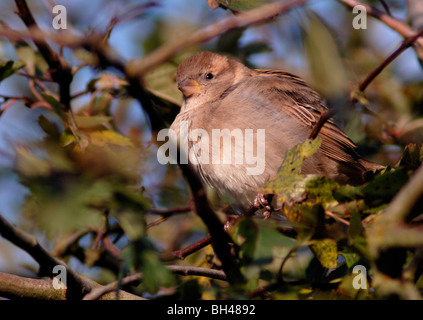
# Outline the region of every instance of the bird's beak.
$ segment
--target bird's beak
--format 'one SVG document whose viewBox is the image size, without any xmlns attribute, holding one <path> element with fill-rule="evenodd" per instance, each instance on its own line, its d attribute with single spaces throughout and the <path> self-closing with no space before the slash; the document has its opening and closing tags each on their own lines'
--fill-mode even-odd
<svg viewBox="0 0 423 320">
<path fill-rule="evenodd" d="M 178 88 L 183 94 L 186 98 L 187 98 L 196 93 L 199 92 L 201 88 L 199 83 L 196 81 L 192 79 L 186 79 L 179 83 L 178 84 Z"/>
</svg>

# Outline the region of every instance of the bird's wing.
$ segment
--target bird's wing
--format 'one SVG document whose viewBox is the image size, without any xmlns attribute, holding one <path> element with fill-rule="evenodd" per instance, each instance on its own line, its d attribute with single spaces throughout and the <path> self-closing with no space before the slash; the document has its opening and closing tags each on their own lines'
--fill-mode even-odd
<svg viewBox="0 0 423 320">
<path fill-rule="evenodd" d="M 251 76 L 265 79 L 269 77 L 269 81 L 263 81 L 263 85 L 268 86 L 264 98 L 269 100 L 271 104 L 277 106 L 284 112 L 296 119 L 303 125 L 310 128 L 310 133 L 323 114 L 328 111 L 327 107 L 322 104 L 319 94 L 309 87 L 302 79 L 295 75 L 281 71 L 256 69 Z M 332 119 L 329 119 L 320 130 L 318 135 L 322 140 L 321 150 L 323 154 L 335 160 L 346 163 L 351 166 L 361 169 L 363 169 L 362 165 L 356 160 L 361 158 L 355 151 L 356 146 L 340 128 L 334 123 Z"/>
</svg>

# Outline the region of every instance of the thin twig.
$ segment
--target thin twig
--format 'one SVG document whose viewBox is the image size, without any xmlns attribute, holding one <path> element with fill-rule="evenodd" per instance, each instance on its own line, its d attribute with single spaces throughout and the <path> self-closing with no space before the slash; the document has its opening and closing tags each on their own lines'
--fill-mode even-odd
<svg viewBox="0 0 423 320">
<path fill-rule="evenodd" d="M 387 26 L 395 31 L 405 38 L 413 37 L 417 33 L 411 27 L 402 21 L 398 20 L 399 19 L 394 18 L 380 10 L 363 2 L 358 1 L 354 0 L 340 0 L 338 1 L 351 8 L 358 6 L 362 6 L 366 9 L 366 13 L 376 18 L 382 22 Z M 423 39 L 421 37 L 415 41 L 423 49 Z"/>
<path fill-rule="evenodd" d="M 70 85 L 72 81 L 72 74 L 70 66 L 62 61 L 55 51 L 51 49 L 48 43 L 43 39 L 36 39 L 34 42 L 42 56 L 46 61 L 49 67 L 51 76 L 54 81 L 59 84 L 60 99 L 65 111 L 70 110 Z M 18 14 L 29 30 L 33 30 L 40 31 L 40 30 L 25 0 L 15 0 L 18 10 Z"/>
<path fill-rule="evenodd" d="M 398 48 L 389 56 L 378 66 L 373 70 L 359 86 L 359 90 L 363 92 L 367 87 L 383 70 L 403 52 L 414 44 L 423 34 L 423 30 L 421 30 L 413 36 L 405 39 L 401 44 L 399 48 Z"/>
<path fill-rule="evenodd" d="M 342 223 L 347 226 L 351 225 L 350 224 L 350 222 L 338 216 L 332 212 L 325 210 L 325 214 L 330 217 L 331 217 L 336 220 Z"/>
<path fill-rule="evenodd" d="M 240 270 L 240 266 L 231 253 L 231 248 L 229 244 L 232 240 L 228 234 L 225 231 L 222 224 L 213 210 L 210 205 L 204 188 L 199 178 L 192 167 L 186 164 L 178 164 L 182 172 L 187 181 L 192 193 L 193 197 L 196 214 L 201 218 L 203 222 L 207 227 L 210 234 L 214 251 L 222 264 L 222 268 L 232 284 L 245 282 L 245 279 Z"/>
<path fill-rule="evenodd" d="M 177 208 L 163 209 L 158 209 L 156 208 L 148 210 L 147 213 L 159 215 L 164 217 L 173 216 L 174 214 L 178 214 L 190 212 L 192 210 L 192 206 L 190 205 L 185 205 L 187 206 L 175 207 Z"/>
<path fill-rule="evenodd" d="M 207 236 L 192 244 L 180 250 L 162 254 L 162 259 L 167 260 L 171 260 L 176 257 L 182 260 L 186 258 L 188 256 L 203 248 L 212 243 L 212 240 L 210 235 Z M 239 215 L 234 218 L 230 219 L 225 223 L 224 228 L 226 230 L 228 230 L 234 226 L 235 224 L 243 215 Z"/>
<path fill-rule="evenodd" d="M 198 43 L 207 41 L 223 33 L 233 29 L 258 23 L 272 18 L 280 14 L 305 4 L 307 0 L 288 1 L 284 0 L 266 4 L 254 9 L 242 12 L 238 14 L 222 20 L 205 27 L 185 37 L 178 37 L 174 40 L 164 45 L 153 51 L 145 57 L 132 65 L 130 69 L 133 74 L 142 75 L 166 61 L 179 52 Z"/>
<path fill-rule="evenodd" d="M 392 14 L 388 5 L 385 0 L 379 0 L 380 4 L 381 3 L 384 8 L 386 12 L 389 16 L 392 16 Z"/>
<path fill-rule="evenodd" d="M 205 247 L 210 244 L 211 244 L 211 236 L 208 236 L 180 250 L 174 251 L 169 253 L 165 253 L 161 256 L 163 260 L 168 260 L 172 259 L 176 257 L 182 260 L 186 258 L 189 255 Z"/>
<path fill-rule="evenodd" d="M 186 276 L 201 276 L 224 281 L 227 281 L 226 274 L 222 271 L 213 269 L 198 267 L 190 266 L 186 266 L 170 265 L 166 267 L 170 271 L 175 274 Z M 86 295 L 84 296 L 83 300 L 97 300 L 106 294 L 118 290 L 122 286 L 130 284 L 136 282 L 142 281 L 143 277 L 143 273 L 135 273 L 125 277 L 120 281 L 116 281 L 100 287 L 94 289 Z"/>
</svg>

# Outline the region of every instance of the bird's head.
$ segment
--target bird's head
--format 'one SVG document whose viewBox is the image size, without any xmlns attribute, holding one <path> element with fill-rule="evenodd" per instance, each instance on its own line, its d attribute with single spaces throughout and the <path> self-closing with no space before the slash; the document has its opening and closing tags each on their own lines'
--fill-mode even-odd
<svg viewBox="0 0 423 320">
<path fill-rule="evenodd" d="M 179 65 L 176 76 L 176 80 L 178 85 L 178 89 L 183 93 L 185 101 L 193 102 L 197 105 L 208 102 L 211 102 L 218 98 L 224 91 L 243 78 L 249 69 L 242 64 L 235 60 L 222 55 L 210 52 L 200 52 L 188 58 Z"/>
</svg>

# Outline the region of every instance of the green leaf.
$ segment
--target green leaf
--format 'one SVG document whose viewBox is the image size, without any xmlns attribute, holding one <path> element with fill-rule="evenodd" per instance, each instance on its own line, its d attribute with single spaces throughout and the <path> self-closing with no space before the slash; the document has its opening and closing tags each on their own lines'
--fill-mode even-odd
<svg viewBox="0 0 423 320">
<path fill-rule="evenodd" d="M 275 248 L 280 247 L 286 248 L 288 251 L 296 245 L 296 241 L 280 233 L 277 229 L 277 225 L 271 222 L 262 220 L 255 221 L 252 217 L 245 217 L 239 221 L 233 229 L 234 235 L 234 239 L 241 248 L 242 258 L 244 259 L 244 263 L 258 265 L 263 265 L 271 263 L 274 257 Z"/>
<path fill-rule="evenodd" d="M 239 51 L 238 43 L 244 32 L 246 28 L 244 27 L 240 27 L 242 28 L 237 28 L 230 30 L 226 32 L 221 35 L 220 36 L 217 42 L 217 46 L 216 51 L 219 52 L 224 53 L 235 54 Z"/>
<path fill-rule="evenodd" d="M 357 212 L 351 216 L 350 223 L 350 225 L 348 229 L 348 236 L 353 245 L 357 250 L 363 254 L 366 254 L 367 250 L 366 238 L 365 237 L 364 230 L 360 216 Z"/>
<path fill-rule="evenodd" d="M 244 11 L 252 9 L 263 5 L 267 3 L 273 2 L 276 0 L 217 0 L 222 6 L 232 10 L 235 11 Z"/>
<path fill-rule="evenodd" d="M 408 181 L 409 177 L 405 169 L 404 168 L 400 168 L 396 170 L 387 170 L 382 174 L 378 176 L 371 182 L 362 188 L 361 190 L 366 200 L 371 201 L 377 201 L 378 203 L 381 201 L 390 201 L 406 182 Z"/>
<path fill-rule="evenodd" d="M 364 234 L 364 230 L 362 226 L 361 221 L 360 215 L 356 213 L 357 214 L 353 214 L 350 220 L 350 225 L 348 229 L 348 235 L 353 239 L 357 238 L 358 237 L 362 237 Z"/>
<path fill-rule="evenodd" d="M 22 178 L 48 177 L 49 175 L 64 172 L 68 173 L 73 172 L 74 168 L 73 164 L 67 156 L 65 152 L 59 144 L 59 137 L 46 136 L 45 141 L 39 143 L 33 148 L 28 148 L 20 146 L 16 146 L 16 159 L 15 166 L 17 171 L 21 174 Z M 43 124 L 47 130 L 53 130 L 53 127 L 47 127 L 47 121 Z M 40 117 L 42 123 L 44 122 L 42 117 Z"/>
<path fill-rule="evenodd" d="M 35 51 L 29 44 L 24 41 L 19 40 L 14 45 L 16 53 L 20 61 L 24 64 L 26 69 L 30 75 L 40 75 L 44 74 L 48 70 L 48 66 L 46 62 L 39 52 Z"/>
<path fill-rule="evenodd" d="M 145 220 L 142 212 L 137 213 L 137 212 L 126 210 L 120 213 L 116 216 L 118 219 L 120 225 L 130 240 L 135 241 L 145 235 Z"/>
<path fill-rule="evenodd" d="M 306 184 L 317 176 L 313 175 L 303 175 L 300 173 L 302 164 L 306 158 L 314 154 L 319 148 L 321 144 L 321 138 L 317 138 L 313 140 L 307 140 L 303 143 L 298 145 L 286 153 L 285 158 L 280 168 L 276 177 L 271 181 L 267 185 L 264 189 L 265 193 L 275 193 L 283 203 L 294 201 L 302 196 L 306 190 Z"/>
<path fill-rule="evenodd" d="M 30 150 L 26 148 L 20 147 L 16 147 L 16 157 L 17 155 L 15 166 L 17 171 L 24 177 L 29 177 L 46 176 L 50 174 L 52 168 L 48 160 L 40 157 L 36 155 Z"/>
<path fill-rule="evenodd" d="M 356 265 L 360 260 L 360 255 L 356 253 L 352 252 L 347 252 L 343 251 L 338 253 L 344 257 L 347 268 L 349 269 Z"/>
<path fill-rule="evenodd" d="M 306 191 L 308 194 L 308 198 L 313 199 L 323 204 L 335 201 L 334 196 L 334 192 L 340 187 L 337 183 L 330 179 L 325 177 L 316 177 L 307 183 L 306 187 Z"/>
<path fill-rule="evenodd" d="M 38 118 L 38 123 L 45 133 L 49 136 L 55 139 L 60 139 L 61 133 L 59 129 L 56 124 L 52 122 L 44 116 L 42 115 L 41 114 Z"/>
<path fill-rule="evenodd" d="M 175 77 L 177 66 L 178 65 L 174 63 L 168 62 L 163 64 L 151 71 L 146 74 L 145 79 L 145 83 L 147 88 L 151 90 L 154 94 L 159 93 L 170 98 L 168 100 L 180 105 L 182 102 L 182 95 L 180 91 L 179 91 L 175 82 Z"/>
<path fill-rule="evenodd" d="M 0 81 L 2 81 L 15 73 L 24 66 L 22 63 L 16 63 L 12 60 L 11 60 L 4 62 L 0 62 Z"/>
<path fill-rule="evenodd" d="M 248 280 L 246 287 L 247 290 L 255 290 L 258 285 L 258 281 L 265 267 L 271 269 L 271 264 L 275 258 L 282 258 L 281 253 L 286 255 L 296 244 L 295 240 L 282 234 L 277 230 L 277 226 L 274 221 L 256 220 L 249 216 L 247 216 L 239 220 L 236 225 L 231 230 L 235 242 L 240 248 L 240 255 L 242 263 L 242 272 Z"/>
<path fill-rule="evenodd" d="M 360 199 L 363 197 L 363 193 L 362 193 L 360 188 L 354 186 L 348 185 L 339 185 L 334 192 L 334 197 L 337 201 L 341 203 L 353 200 Z"/>
<path fill-rule="evenodd" d="M 356 213 L 361 214 L 368 211 L 368 207 L 366 203 L 363 199 L 359 199 L 357 200 L 353 200 L 348 202 L 340 203 L 337 204 L 332 206 L 328 206 L 327 209 L 336 214 L 342 217 L 350 217 L 351 215 Z"/>
<path fill-rule="evenodd" d="M 325 23 L 320 17 L 311 10 L 307 12 L 308 23 L 303 33 L 304 45 L 313 76 L 313 87 L 325 97 L 336 97 L 343 96 L 349 92 L 348 84 L 350 77 L 348 77 L 345 66 L 333 34 Z"/>
<path fill-rule="evenodd" d="M 142 280 L 142 284 L 148 292 L 153 293 L 157 292 L 158 289 L 163 286 L 168 286 L 172 284 L 174 279 L 171 273 L 159 259 L 150 241 L 146 237 L 142 237 L 131 242 L 129 246 L 122 251 L 122 256 L 124 259 L 124 266 L 123 270 L 129 270 L 135 267 L 135 269 L 141 271 L 143 275 Z"/>
<path fill-rule="evenodd" d="M 56 98 L 51 95 L 45 94 L 43 94 L 44 99 L 45 99 L 56 113 L 63 119 L 65 115 L 64 111 L 63 106 Z"/>
<path fill-rule="evenodd" d="M 258 227 L 251 217 L 246 217 L 240 220 L 234 229 L 234 233 L 235 241 L 241 246 L 242 258 L 248 262 L 253 260 L 257 243 L 258 233 Z"/>
<path fill-rule="evenodd" d="M 402 156 L 397 165 L 399 167 L 404 167 L 411 170 L 414 170 L 418 168 L 422 162 L 423 158 L 423 147 L 420 147 L 416 144 L 412 143 L 407 145 L 404 151 Z"/>
<path fill-rule="evenodd" d="M 26 217 L 31 218 L 41 230 L 45 231 L 46 235 L 50 238 L 72 233 L 86 227 L 100 228 L 103 224 L 98 206 L 103 205 L 107 202 L 110 197 L 113 186 L 105 180 L 100 180 L 94 183 L 87 181 L 77 179 L 67 175 L 52 175 L 29 180 L 25 184 L 31 190 L 31 195 L 28 199 L 23 210 Z"/>
<path fill-rule="evenodd" d="M 309 240 L 315 236 L 317 231 L 323 231 L 320 229 L 324 229 L 325 217 L 324 213 L 324 209 L 322 205 L 318 203 L 306 202 L 301 202 L 296 204 L 291 208 L 286 210 L 285 216 L 291 221 L 296 221 L 300 223 L 295 224 L 295 229 L 297 232 L 297 241 L 301 243 Z"/>
</svg>

